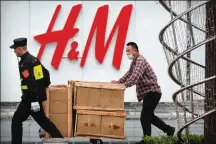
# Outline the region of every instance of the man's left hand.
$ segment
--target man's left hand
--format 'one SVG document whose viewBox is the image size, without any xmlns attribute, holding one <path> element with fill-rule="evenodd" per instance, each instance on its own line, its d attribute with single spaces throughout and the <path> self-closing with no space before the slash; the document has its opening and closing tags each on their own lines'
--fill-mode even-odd
<svg viewBox="0 0 216 144">
<path fill-rule="evenodd" d="M 32 109 L 35 113 L 36 112 L 40 111 L 40 106 L 38 102 L 32 102 L 31 105 L 31 111 Z"/>
</svg>

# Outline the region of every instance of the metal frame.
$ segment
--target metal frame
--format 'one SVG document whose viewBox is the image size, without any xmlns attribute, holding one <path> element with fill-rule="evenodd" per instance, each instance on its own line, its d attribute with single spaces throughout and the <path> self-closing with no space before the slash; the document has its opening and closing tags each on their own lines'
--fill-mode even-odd
<svg viewBox="0 0 216 144">
<path fill-rule="evenodd" d="M 185 114 L 185 111 L 191 114 L 192 114 L 192 118 L 193 119 L 188 122 L 184 115 L 185 120 L 185 124 L 179 128 L 178 133 L 177 131 L 177 136 L 180 141 L 182 141 L 181 134 L 183 130 L 188 128 L 188 126 L 201 119 L 215 112 L 216 112 L 216 108 L 215 107 L 201 115 L 198 114 L 194 112 L 193 97 L 193 93 L 205 98 L 205 94 L 194 89 L 192 88 L 195 86 L 200 85 L 211 80 L 216 79 L 216 75 L 208 78 L 204 78 L 204 80 L 202 80 L 193 84 L 191 84 L 190 77 L 190 73 L 191 73 L 190 69 L 187 69 L 185 73 L 187 78 L 186 80 L 186 84 L 187 85 L 183 84 L 181 74 L 180 76 L 182 70 L 179 66 L 179 60 L 181 59 L 186 60 L 186 64 L 187 68 L 190 68 L 190 64 L 194 64 L 196 66 L 205 70 L 205 66 L 202 65 L 190 59 L 190 53 L 201 46 L 216 40 L 216 36 L 215 35 L 208 38 L 207 38 L 199 43 L 195 44 L 194 39 L 193 28 L 200 31 L 201 32 L 205 35 L 207 32 L 195 24 L 190 22 L 190 15 L 191 11 L 195 10 L 205 5 L 210 2 L 211 2 L 211 0 L 203 1 L 205 2 L 200 2 L 197 4 L 193 6 L 191 6 L 191 1 L 187 0 L 187 9 L 179 13 L 177 13 L 172 9 L 171 0 L 168 0 L 168 2 L 163 2 L 166 0 L 158 0 L 161 5 L 171 14 L 171 19 L 166 26 L 165 24 L 164 28 L 160 31 L 159 35 L 159 39 L 162 45 L 163 45 L 164 51 L 167 57 L 168 64 L 169 64 L 168 68 L 168 73 L 171 79 L 177 84 L 181 86 L 181 89 L 180 89 L 174 93 L 172 97 L 177 106 L 181 107 Z M 187 35 L 187 41 L 189 37 L 189 39 L 192 40 L 192 45 L 191 45 L 187 43 L 186 50 L 180 53 L 178 51 L 178 46 L 176 40 L 176 36 L 174 24 L 177 20 L 179 20 L 187 24 L 187 32 L 189 32 L 189 35 Z M 172 28 L 172 35 L 174 38 L 174 46 L 176 47 L 171 48 L 166 42 L 164 39 L 164 35 L 166 31 L 168 28 Z M 185 105 L 184 100 L 183 93 L 186 89 L 187 94 L 191 97 L 190 109 L 188 109 Z M 169 62 L 166 50 L 167 50 L 173 55 L 170 64 Z M 179 93 L 183 97 L 182 101 L 183 104 L 180 103 L 177 98 Z M 176 72 L 176 76 L 173 72 L 173 68 L 175 68 Z M 183 18 L 186 14 L 187 18 L 187 19 Z M 177 115 L 178 117 L 178 111 L 176 111 Z M 183 56 L 187 54 L 187 57 Z M 196 118 L 193 117 L 196 116 Z M 172 17 L 175 16 L 174 18 Z M 186 132 L 187 134 L 187 129 Z"/>
</svg>

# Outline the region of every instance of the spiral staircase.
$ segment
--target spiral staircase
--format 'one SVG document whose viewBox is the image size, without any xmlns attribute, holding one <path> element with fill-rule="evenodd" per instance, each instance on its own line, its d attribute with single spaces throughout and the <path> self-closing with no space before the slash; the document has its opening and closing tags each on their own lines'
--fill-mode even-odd
<svg viewBox="0 0 216 144">
<path fill-rule="evenodd" d="M 185 129 L 186 137 L 190 132 L 190 125 L 201 119 L 214 113 L 216 113 L 216 93 L 215 89 L 216 73 L 214 72 L 209 75 L 207 71 L 211 70 L 212 68 L 216 69 L 213 65 L 207 63 L 206 59 L 207 55 L 207 49 L 212 50 L 212 52 L 208 53 L 208 58 L 215 56 L 216 46 L 216 4 L 215 0 L 200 1 L 196 1 L 186 0 L 187 1 L 177 0 L 174 1 L 170 0 L 159 0 L 159 3 L 169 12 L 171 17 L 171 21 L 162 29 L 159 35 L 159 39 L 163 47 L 164 52 L 166 56 L 167 61 L 169 65 L 168 70 L 169 75 L 173 81 L 181 87 L 180 89 L 173 94 L 173 100 L 176 104 L 176 113 L 178 124 L 178 130 L 177 135 L 178 139 L 184 143 L 182 138 L 182 134 Z M 188 137 L 186 143 L 190 143 L 190 139 Z M 210 132 L 214 133 L 216 137 L 216 132 L 212 131 Z M 214 64 L 216 65 L 216 61 Z"/>
</svg>

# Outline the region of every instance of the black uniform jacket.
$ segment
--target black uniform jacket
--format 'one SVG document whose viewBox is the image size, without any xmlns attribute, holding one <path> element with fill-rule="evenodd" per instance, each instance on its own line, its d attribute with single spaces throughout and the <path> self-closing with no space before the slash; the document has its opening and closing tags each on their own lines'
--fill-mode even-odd
<svg viewBox="0 0 216 144">
<path fill-rule="evenodd" d="M 43 85 L 43 83 L 42 79 L 44 78 L 42 65 L 40 61 L 35 57 L 33 56 L 28 52 L 27 51 L 24 55 L 23 54 L 19 63 L 19 68 L 21 84 L 22 97 L 21 97 L 22 99 L 27 100 L 31 102 L 41 101 L 45 101 L 47 99 L 46 96 L 46 89 Z"/>
</svg>

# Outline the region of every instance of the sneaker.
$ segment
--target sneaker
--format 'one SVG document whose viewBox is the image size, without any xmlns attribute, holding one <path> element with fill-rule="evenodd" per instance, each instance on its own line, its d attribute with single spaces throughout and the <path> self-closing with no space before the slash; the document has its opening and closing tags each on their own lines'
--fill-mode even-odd
<svg viewBox="0 0 216 144">
<path fill-rule="evenodd" d="M 171 127 L 171 128 L 169 132 L 167 132 L 167 136 L 173 136 L 175 132 L 175 127 Z"/>
<path fill-rule="evenodd" d="M 134 143 L 137 144 L 145 144 L 144 140 L 139 141 L 141 142 Z"/>
</svg>

